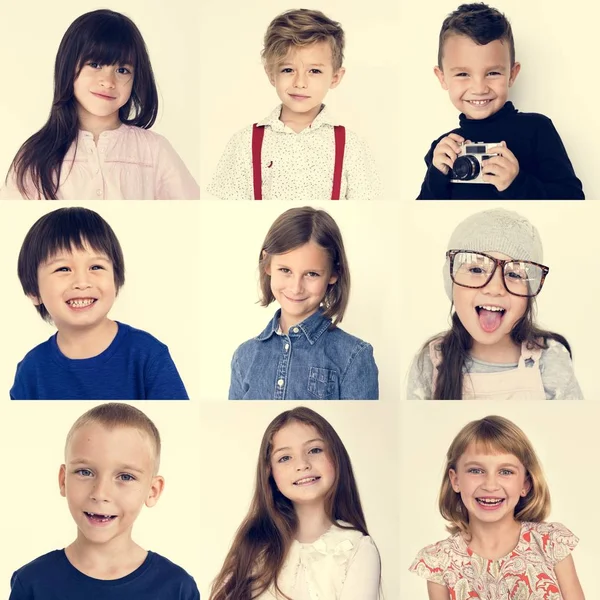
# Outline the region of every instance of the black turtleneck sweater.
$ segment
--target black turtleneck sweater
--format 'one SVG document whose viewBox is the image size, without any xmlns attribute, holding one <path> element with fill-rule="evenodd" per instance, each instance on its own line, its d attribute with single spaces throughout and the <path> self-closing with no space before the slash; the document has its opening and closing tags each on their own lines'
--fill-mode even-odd
<svg viewBox="0 0 600 600">
<path fill-rule="evenodd" d="M 509 101 L 498 112 L 485 119 L 478 120 L 468 119 L 461 113 L 459 120 L 460 126 L 448 133 L 457 133 L 467 140 L 487 143 L 504 141 L 519 161 L 519 174 L 506 190 L 499 192 L 494 185 L 482 183 L 473 184 L 451 183 L 449 176 L 445 175 L 432 164 L 434 149 L 447 132 L 435 140 L 425 158 L 427 172 L 418 199 L 584 199 L 581 181 L 577 178 L 560 137 L 550 119 L 543 115 L 535 113 L 520 113 Z"/>
</svg>

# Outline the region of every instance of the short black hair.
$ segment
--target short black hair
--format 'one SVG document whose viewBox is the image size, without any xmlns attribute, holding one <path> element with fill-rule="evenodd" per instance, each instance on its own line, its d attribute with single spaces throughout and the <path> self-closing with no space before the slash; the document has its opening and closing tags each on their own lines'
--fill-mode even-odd
<svg viewBox="0 0 600 600">
<path fill-rule="evenodd" d="M 509 45 L 511 68 L 515 62 L 515 51 L 513 35 L 511 26 L 505 15 L 494 8 L 490 7 L 484 3 L 473 3 L 461 5 L 444 20 L 439 36 L 438 57 L 438 67 L 442 70 L 443 48 L 446 39 L 452 35 L 464 35 L 480 45 L 485 45 L 495 40 L 506 41 Z"/>
<path fill-rule="evenodd" d="M 108 223 L 97 212 L 81 207 L 68 207 L 53 211 L 38 219 L 26 235 L 18 257 L 18 274 L 24 293 L 29 296 L 39 298 L 38 267 L 60 251 L 71 252 L 72 248 L 84 250 L 86 244 L 94 250 L 105 254 L 112 263 L 117 294 L 125 282 L 125 268 L 122 250 L 116 235 Z M 51 317 L 43 304 L 38 304 L 36 308 L 43 319 L 51 323 Z"/>
</svg>

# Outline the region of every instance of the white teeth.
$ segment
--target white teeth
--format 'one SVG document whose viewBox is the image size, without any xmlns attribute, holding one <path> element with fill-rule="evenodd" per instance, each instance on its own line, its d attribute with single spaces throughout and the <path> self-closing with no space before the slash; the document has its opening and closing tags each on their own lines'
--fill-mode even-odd
<svg viewBox="0 0 600 600">
<path fill-rule="evenodd" d="M 495 306 L 481 305 L 477 307 L 479 308 L 494 312 L 503 312 L 506 310 L 505 309 Z"/>
<path fill-rule="evenodd" d="M 490 499 L 478 498 L 477 500 L 479 503 L 491 505 L 495 505 L 499 504 L 504 501 L 502 500 L 504 499 Z"/>
<path fill-rule="evenodd" d="M 298 485 L 314 481 L 318 478 L 314 477 L 309 477 L 307 478 L 306 478 L 296 481 L 295 484 Z"/>
<path fill-rule="evenodd" d="M 469 100 L 470 103 L 478 106 L 487 104 L 491 100 Z"/>
<path fill-rule="evenodd" d="M 95 303 L 95 299 L 90 298 L 88 299 L 73 299 L 68 301 L 68 304 L 74 307 L 85 307 L 91 305 L 94 301 Z"/>
</svg>

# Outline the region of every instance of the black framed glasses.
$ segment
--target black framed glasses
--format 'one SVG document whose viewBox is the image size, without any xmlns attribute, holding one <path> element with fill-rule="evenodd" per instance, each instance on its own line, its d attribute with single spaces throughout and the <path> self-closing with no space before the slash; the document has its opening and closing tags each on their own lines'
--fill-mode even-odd
<svg viewBox="0 0 600 600">
<path fill-rule="evenodd" d="M 501 268 L 503 273 L 502 281 L 506 290 L 512 295 L 524 297 L 535 297 L 541 291 L 545 278 L 549 272 L 549 268 L 536 262 L 509 259 L 505 260 L 497 259 L 485 253 L 461 249 L 447 251 L 446 256 L 449 261 L 450 274 L 453 282 L 459 286 L 476 289 L 485 287 L 491 281 L 497 268 Z"/>
</svg>

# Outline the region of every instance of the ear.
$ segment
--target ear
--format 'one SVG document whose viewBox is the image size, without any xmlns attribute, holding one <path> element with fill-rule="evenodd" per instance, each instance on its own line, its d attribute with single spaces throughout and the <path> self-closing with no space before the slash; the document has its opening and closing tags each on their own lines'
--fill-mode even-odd
<svg viewBox="0 0 600 600">
<path fill-rule="evenodd" d="M 441 85 L 444 90 L 448 90 L 448 86 L 446 83 L 444 74 L 442 70 L 439 66 L 435 66 L 433 70 Z"/>
<path fill-rule="evenodd" d="M 458 493 L 460 492 L 460 489 L 458 481 L 458 475 L 454 469 L 449 469 L 448 474 L 453 490 Z"/>
<path fill-rule="evenodd" d="M 164 478 L 161 476 L 153 476 L 152 483 L 148 495 L 145 501 L 145 505 L 148 507 L 153 507 L 157 502 L 163 491 L 164 487 Z"/>
<path fill-rule="evenodd" d="M 338 275 L 336 274 L 332 274 L 329 280 L 329 285 L 331 285 L 337 282 L 338 280 Z"/>
<path fill-rule="evenodd" d="M 525 481 L 524 484 L 523 488 L 521 492 L 521 496 L 524 497 L 530 492 L 532 486 L 530 477 L 528 476 Z"/>
<path fill-rule="evenodd" d="M 43 304 L 42 300 L 38 297 L 31 294 L 28 294 L 27 296 L 32 303 L 36 306 L 39 306 Z"/>
<path fill-rule="evenodd" d="M 338 86 L 343 78 L 345 73 L 345 69 L 344 67 L 340 67 L 336 73 L 333 76 L 332 81 L 331 79 L 330 89 L 333 89 Z"/>
<path fill-rule="evenodd" d="M 515 62 L 511 69 L 509 81 L 509 87 L 511 87 L 516 79 L 520 71 L 521 66 L 519 62 Z"/>
<path fill-rule="evenodd" d="M 58 476 L 59 488 L 61 496 L 66 497 L 66 467 L 63 463 L 60 467 Z"/>
<path fill-rule="evenodd" d="M 271 260 L 268 260 L 264 267 L 264 272 L 269 276 L 271 276 Z M 261 259 L 263 261 L 265 261 L 268 257 L 267 253 L 263 250 L 262 252 Z"/>
<path fill-rule="evenodd" d="M 273 68 L 268 65 L 265 65 L 264 68 L 266 74 L 272 86 L 275 86 L 275 73 Z"/>
</svg>

